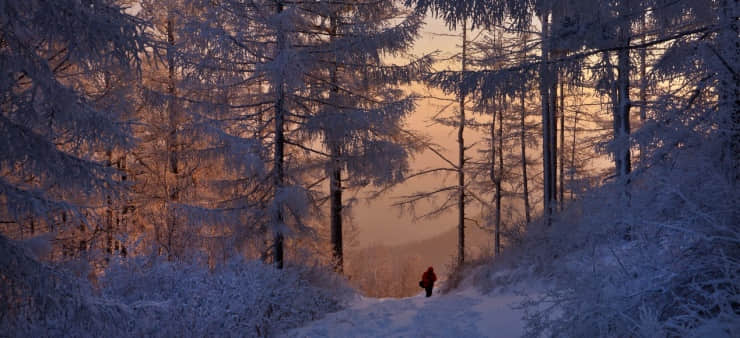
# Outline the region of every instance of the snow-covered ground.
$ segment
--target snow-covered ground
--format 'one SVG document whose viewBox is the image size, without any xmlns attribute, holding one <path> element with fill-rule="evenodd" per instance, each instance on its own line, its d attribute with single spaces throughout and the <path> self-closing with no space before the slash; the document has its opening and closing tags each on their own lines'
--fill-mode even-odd
<svg viewBox="0 0 740 338">
<path fill-rule="evenodd" d="M 523 330 L 522 311 L 512 308 L 524 298 L 511 292 L 503 292 L 484 295 L 474 289 L 470 288 L 444 295 L 435 294 L 429 298 L 425 298 L 423 293 L 413 297 L 398 299 L 361 298 L 345 310 L 330 314 L 320 320 L 310 323 L 306 326 L 286 333 L 287 337 L 521 337 Z"/>
</svg>

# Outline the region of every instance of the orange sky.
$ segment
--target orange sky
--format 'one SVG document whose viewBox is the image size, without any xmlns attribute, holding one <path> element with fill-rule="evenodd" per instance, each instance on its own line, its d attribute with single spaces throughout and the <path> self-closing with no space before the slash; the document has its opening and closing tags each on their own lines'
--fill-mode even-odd
<svg viewBox="0 0 740 338">
<path fill-rule="evenodd" d="M 411 214 L 405 213 L 393 205 L 401 195 L 447 185 L 456 184 L 456 176 L 450 176 L 445 180 L 443 175 L 429 175 L 425 177 L 414 178 L 393 189 L 380 198 L 370 201 L 362 201 L 353 208 L 353 222 L 358 231 L 356 240 L 360 246 L 375 244 L 385 244 L 390 245 L 429 238 L 456 227 L 457 223 L 455 210 L 436 219 L 414 222 Z M 418 102 L 418 107 L 406 123 L 409 128 L 432 138 L 434 142 L 446 148 L 445 154 L 451 159 L 457 159 L 456 129 L 431 124 L 429 120 L 445 103 L 437 100 L 425 99 Z M 437 34 L 458 34 L 449 31 L 440 20 L 428 17 L 421 37 L 415 44 L 412 53 L 417 56 L 438 50 L 440 58 L 452 56 L 459 48 L 460 36 L 441 36 Z M 415 155 L 412 161 L 412 169 L 420 169 L 445 166 L 445 162 L 429 151 Z M 428 203 L 421 203 L 417 208 L 417 213 L 423 213 L 433 207 Z M 416 86 L 412 89 L 419 94 L 428 94 L 423 86 Z M 465 136 L 473 141 L 472 132 Z"/>
</svg>

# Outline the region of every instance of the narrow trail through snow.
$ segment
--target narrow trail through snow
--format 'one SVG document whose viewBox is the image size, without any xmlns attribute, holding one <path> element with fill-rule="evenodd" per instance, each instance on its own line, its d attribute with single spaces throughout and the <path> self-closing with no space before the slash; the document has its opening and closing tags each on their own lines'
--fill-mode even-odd
<svg viewBox="0 0 740 338">
<path fill-rule="evenodd" d="M 521 337 L 523 330 L 522 311 L 511 308 L 522 300 L 522 296 L 511 294 L 483 295 L 473 290 L 466 290 L 445 295 L 435 295 L 429 299 L 420 294 L 410 298 L 393 299 L 361 298 L 345 310 L 330 314 L 324 318 L 287 333 L 286 337 L 503 337 Z"/>
</svg>

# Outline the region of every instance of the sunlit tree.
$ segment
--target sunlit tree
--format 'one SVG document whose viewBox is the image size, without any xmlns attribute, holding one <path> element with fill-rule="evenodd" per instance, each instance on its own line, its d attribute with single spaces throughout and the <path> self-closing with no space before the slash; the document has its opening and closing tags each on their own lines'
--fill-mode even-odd
<svg viewBox="0 0 740 338">
<path fill-rule="evenodd" d="M 0 15 L 4 27 L 0 33 L 0 59 L 3 75 L 0 80 L 0 91 L 3 97 L 0 118 L 0 214 L 8 234 L 20 234 L 18 227 L 46 225 L 45 231 L 53 232 L 73 226 L 94 231 L 98 222 L 93 217 L 106 208 L 106 201 L 119 198 L 123 192 L 119 172 L 111 164 L 109 153 L 129 149 L 133 144 L 125 118 L 131 111 L 129 92 L 120 82 L 136 79 L 139 53 L 144 48 L 143 22 L 124 12 L 123 8 L 108 1 L 30 1 L 7 1 L 3 3 Z"/>
</svg>

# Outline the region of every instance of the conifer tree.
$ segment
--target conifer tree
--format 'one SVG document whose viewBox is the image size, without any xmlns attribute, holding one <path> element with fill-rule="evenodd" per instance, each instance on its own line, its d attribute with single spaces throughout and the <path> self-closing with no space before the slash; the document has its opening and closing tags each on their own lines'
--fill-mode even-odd
<svg viewBox="0 0 740 338">
<path fill-rule="evenodd" d="M 311 147 L 312 140 L 321 139 L 323 149 L 312 149 L 321 161 L 326 161 L 326 170 L 329 181 L 330 222 L 332 259 L 336 270 L 343 271 L 343 219 L 347 216 L 342 191 L 372 184 L 381 187 L 400 182 L 408 168 L 408 137 L 401 132 L 404 118 L 414 110 L 415 98 L 401 91 L 397 86 L 408 84 L 420 78 L 427 70 L 431 62 L 430 56 L 412 57 L 409 63 L 400 65 L 388 63 L 386 57 L 404 55 L 418 35 L 423 18 L 420 14 L 408 11 L 392 2 L 357 1 L 350 4 L 328 0 L 314 3 L 312 12 L 322 24 L 315 28 L 313 34 L 327 37 L 316 40 L 317 67 L 307 74 L 312 89 L 295 97 L 305 106 L 314 107 L 306 117 L 301 119 L 302 130 L 306 135 L 305 147 Z"/>
<path fill-rule="evenodd" d="M 122 120 L 129 108 L 125 99 L 126 91 L 108 91 L 111 87 L 95 88 L 85 87 L 99 79 L 111 79 L 113 73 L 137 74 L 138 54 L 144 47 L 143 22 L 125 13 L 123 8 L 108 1 L 63 1 L 5 1 L 0 12 L 3 28 L 0 34 L 0 62 L 3 74 L 0 78 L 0 92 L 3 98 L 0 120 L 0 211 L 3 219 L 22 226 L 29 217 L 49 225 L 48 231 L 55 231 L 54 225 L 66 227 L 76 224 L 91 225 L 85 215 L 93 215 L 97 208 L 104 209 L 106 197 L 117 198 L 121 193 L 117 170 L 105 164 L 105 151 L 128 149 L 133 143 Z"/>
</svg>

